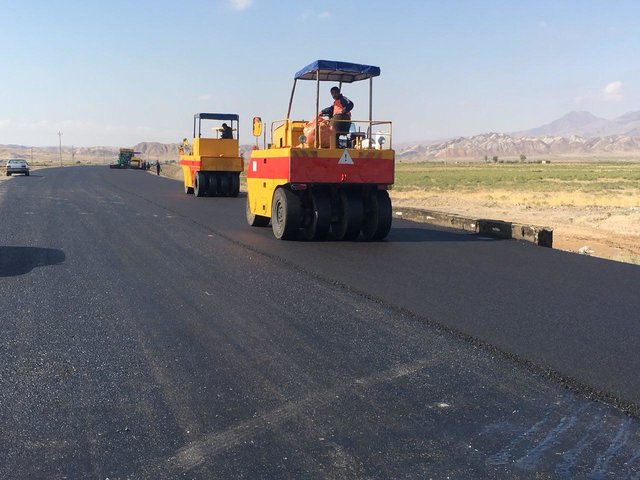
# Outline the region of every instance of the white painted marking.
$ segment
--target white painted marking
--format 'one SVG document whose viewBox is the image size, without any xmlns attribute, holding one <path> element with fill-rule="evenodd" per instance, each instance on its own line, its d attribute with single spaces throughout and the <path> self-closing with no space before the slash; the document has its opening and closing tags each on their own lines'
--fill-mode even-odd
<svg viewBox="0 0 640 480">
<path fill-rule="evenodd" d="M 369 387 L 382 383 L 386 383 L 418 372 L 436 362 L 430 359 L 421 359 L 408 364 L 403 364 L 385 371 L 379 372 L 367 377 L 358 378 L 312 394 L 306 397 L 286 403 L 249 420 L 230 426 L 227 430 L 215 431 L 201 436 L 196 440 L 187 444 L 164 461 L 162 465 L 152 464 L 146 467 L 150 470 L 163 469 L 162 471 L 181 471 L 192 470 L 207 461 L 239 445 L 246 443 L 264 432 L 267 432 L 284 423 L 330 404 L 333 398 L 341 398 L 336 393 L 349 393 L 355 385 Z M 321 436 L 320 441 L 325 439 Z"/>
</svg>

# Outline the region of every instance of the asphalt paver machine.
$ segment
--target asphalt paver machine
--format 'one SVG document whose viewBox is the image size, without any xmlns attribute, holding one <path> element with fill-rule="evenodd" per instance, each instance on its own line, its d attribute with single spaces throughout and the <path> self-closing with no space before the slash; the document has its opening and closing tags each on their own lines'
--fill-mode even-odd
<svg viewBox="0 0 640 480">
<path fill-rule="evenodd" d="M 392 208 L 388 190 L 394 182 L 395 153 L 391 145 L 392 122 L 374 120 L 372 113 L 372 79 L 380 75 L 380 67 L 336 61 L 317 60 L 296 73 L 286 118 L 272 122 L 269 143 L 262 148 L 253 150 L 247 169 L 247 185 L 246 218 L 250 226 L 268 226 L 270 221 L 276 239 L 294 239 L 321 240 L 329 237 L 339 240 L 355 240 L 359 238 L 370 241 L 384 239 L 390 231 L 392 219 Z M 320 113 L 320 82 L 332 82 L 338 86 L 364 81 L 369 84 L 368 120 L 340 120 L 348 124 L 338 126 L 337 122 L 323 119 Z M 314 120 L 308 121 L 291 119 L 291 110 L 297 82 L 303 80 L 314 81 L 316 85 L 316 99 Z"/>
<path fill-rule="evenodd" d="M 134 149 L 124 148 L 120 148 L 117 163 L 110 165 L 110 168 L 123 169 L 146 169 L 146 163 L 139 157 L 135 155 L 140 155 L 140 152 L 135 152 Z"/>
</svg>

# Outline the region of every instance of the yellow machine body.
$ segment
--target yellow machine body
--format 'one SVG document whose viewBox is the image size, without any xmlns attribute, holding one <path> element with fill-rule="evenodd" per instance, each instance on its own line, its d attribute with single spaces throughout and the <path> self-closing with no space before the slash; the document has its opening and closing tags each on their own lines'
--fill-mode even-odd
<svg viewBox="0 0 640 480">
<path fill-rule="evenodd" d="M 180 163 L 183 171 L 184 183 L 185 188 L 194 188 L 194 177 L 197 171 L 210 172 L 243 172 L 244 168 L 243 158 L 239 154 L 239 140 L 233 139 L 194 138 L 192 145 L 192 154 L 180 154 Z"/>
<path fill-rule="evenodd" d="M 239 150 L 239 118 L 238 114 L 218 113 L 195 113 L 194 118 L 192 144 L 185 138 L 179 148 L 181 168 L 183 172 L 185 194 L 193 194 L 197 197 L 238 197 L 240 187 L 240 175 L 244 169 L 244 162 Z M 202 136 L 202 121 L 226 122 L 212 128 L 215 133 L 214 137 Z"/>
</svg>

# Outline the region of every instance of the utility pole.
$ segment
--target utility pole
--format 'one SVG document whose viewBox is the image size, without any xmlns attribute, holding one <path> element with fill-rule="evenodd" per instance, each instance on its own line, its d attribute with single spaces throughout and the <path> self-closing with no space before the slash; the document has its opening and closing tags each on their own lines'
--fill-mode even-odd
<svg viewBox="0 0 640 480">
<path fill-rule="evenodd" d="M 33 147 L 31 147 L 30 163 L 33 164 Z"/>
<path fill-rule="evenodd" d="M 71 150 L 72 160 L 72 164 L 75 164 L 75 150 L 73 145 L 72 144 Z"/>
<path fill-rule="evenodd" d="M 59 156 L 60 166 L 62 166 L 62 155 L 61 142 L 61 138 L 63 134 L 59 130 L 58 134 L 59 138 Z"/>
</svg>

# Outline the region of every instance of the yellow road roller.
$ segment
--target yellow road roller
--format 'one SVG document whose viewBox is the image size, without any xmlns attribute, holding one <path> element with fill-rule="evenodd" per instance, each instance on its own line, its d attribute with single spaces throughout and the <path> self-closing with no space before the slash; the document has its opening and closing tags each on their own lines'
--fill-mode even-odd
<svg viewBox="0 0 640 480">
<path fill-rule="evenodd" d="M 193 138 L 192 144 L 185 138 L 180 149 L 180 161 L 184 178 L 184 191 L 188 194 L 193 194 L 198 197 L 209 196 L 216 197 L 237 197 L 239 193 L 240 183 L 239 175 L 244 169 L 243 159 L 239 153 L 239 137 L 238 130 L 239 118 L 238 114 L 218 113 L 196 113 L 194 117 Z M 210 136 L 203 136 L 203 121 L 215 122 L 216 126 L 212 127 Z"/>
<path fill-rule="evenodd" d="M 390 231 L 392 219 L 392 205 L 387 191 L 394 182 L 395 153 L 391 146 L 391 122 L 372 119 L 372 79 L 380 75 L 380 67 L 336 61 L 317 60 L 296 73 L 286 118 L 272 122 L 269 143 L 262 148 L 253 150 L 247 169 L 247 185 L 246 218 L 250 226 L 268 226 L 270 221 L 275 237 L 282 240 L 293 239 L 321 240 L 325 239 L 374 241 L 384 239 Z M 301 79 L 315 82 L 316 92 L 315 117 L 310 121 L 290 119 L 296 83 Z M 342 85 L 365 80 L 369 85 L 369 99 L 368 120 L 351 120 L 352 103 L 341 96 Z M 320 110 L 320 82 L 332 82 L 334 105 Z M 254 128 L 254 135 L 260 135 L 261 128 Z"/>
</svg>

